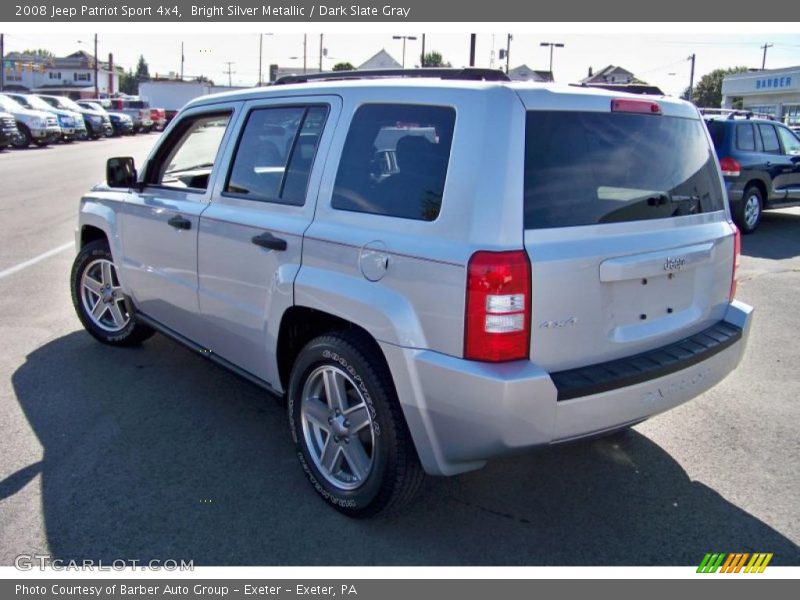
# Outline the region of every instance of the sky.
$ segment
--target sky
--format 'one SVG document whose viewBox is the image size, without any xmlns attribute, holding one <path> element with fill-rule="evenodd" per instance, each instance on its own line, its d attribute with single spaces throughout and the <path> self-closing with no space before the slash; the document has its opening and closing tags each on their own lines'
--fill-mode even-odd
<svg viewBox="0 0 800 600">
<path fill-rule="evenodd" d="M 549 70 L 549 48 L 539 46 L 543 42 L 563 43 L 564 47 L 554 49 L 553 70 L 557 82 L 573 83 L 587 75 L 590 66 L 597 71 L 610 64 L 621 66 L 651 84 L 657 85 L 668 94 L 678 95 L 688 86 L 690 73 L 689 55 L 696 54 L 695 81 L 713 69 L 740 66 L 761 68 L 764 43 L 774 44 L 767 51 L 767 69 L 800 65 L 800 35 L 759 33 L 730 35 L 693 33 L 578 33 L 534 34 L 529 31 L 512 32 L 511 67 L 525 64 L 534 69 Z M 205 75 L 221 86 L 228 83 L 227 62 L 232 62 L 230 80 L 233 85 L 254 85 L 258 80 L 259 34 L 246 32 L 239 34 L 154 34 L 109 31 L 99 34 L 99 55 L 104 58 L 113 51 L 116 63 L 133 69 L 141 53 L 148 63 L 151 75 L 180 71 L 181 42 L 184 46 L 186 76 Z M 389 33 L 345 33 L 339 28 L 337 32 L 323 35 L 323 46 L 328 51 L 322 62 L 327 70 L 339 61 L 348 61 L 357 66 L 381 49 L 386 49 L 398 62 L 402 61 L 402 42 Z M 94 33 L 73 27 L 74 33 L 38 34 L 35 29 L 5 33 L 6 52 L 43 47 L 60 56 L 82 49 L 91 53 Z M 263 36 L 263 71 L 266 80 L 269 63 L 302 69 L 304 33 L 283 33 Z M 454 66 L 466 66 L 469 61 L 469 33 L 430 33 L 426 34 L 426 51 L 438 51 Z M 506 47 L 507 32 L 493 34 L 485 31 L 477 35 L 476 66 L 491 67 L 492 51 Z M 422 31 L 403 31 L 404 26 L 396 30 L 396 35 L 416 36 L 417 40 L 407 40 L 405 61 L 407 68 L 419 63 Z M 319 67 L 320 33 L 309 33 L 307 37 L 308 67 Z M 498 59 L 493 66 L 505 66 Z"/>
</svg>

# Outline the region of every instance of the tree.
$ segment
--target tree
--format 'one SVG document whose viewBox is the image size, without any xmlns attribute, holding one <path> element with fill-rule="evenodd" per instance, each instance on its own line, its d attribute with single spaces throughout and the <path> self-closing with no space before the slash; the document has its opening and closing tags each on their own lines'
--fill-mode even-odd
<svg viewBox="0 0 800 600">
<path fill-rule="evenodd" d="M 440 52 L 432 51 L 425 54 L 423 58 L 423 67 L 452 67 L 451 63 L 445 62 Z"/>
<path fill-rule="evenodd" d="M 150 77 L 148 64 L 142 55 L 140 55 L 135 72 L 135 76 L 138 82 L 151 78 Z"/>
<path fill-rule="evenodd" d="M 48 50 L 40 48 L 36 49 L 27 49 L 22 52 L 23 55 L 28 55 L 33 56 L 39 58 L 47 59 L 51 59 L 55 58 L 55 54 Z"/>
<path fill-rule="evenodd" d="M 350 71 L 355 70 L 355 67 L 349 62 L 339 62 L 333 66 L 332 71 Z"/>
<path fill-rule="evenodd" d="M 749 68 L 742 66 L 726 69 L 717 69 L 701 77 L 692 91 L 691 100 L 695 105 L 701 108 L 717 108 L 721 107 L 722 101 L 722 81 L 726 75 L 744 72 Z M 689 99 L 689 88 L 687 87 L 684 91 L 681 97 L 684 99 Z"/>
<path fill-rule="evenodd" d="M 121 74 L 119 78 L 119 91 L 125 94 L 132 95 L 138 95 L 138 81 L 133 72 L 129 69 L 128 71 Z"/>
</svg>

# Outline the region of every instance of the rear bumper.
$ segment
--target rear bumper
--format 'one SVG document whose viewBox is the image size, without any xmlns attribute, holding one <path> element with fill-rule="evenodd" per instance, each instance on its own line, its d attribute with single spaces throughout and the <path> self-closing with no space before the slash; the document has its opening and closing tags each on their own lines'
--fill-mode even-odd
<svg viewBox="0 0 800 600">
<path fill-rule="evenodd" d="M 390 365 L 402 407 L 423 466 L 429 474 L 450 475 L 482 467 L 489 458 L 530 448 L 593 436 L 639 422 L 694 398 L 720 382 L 740 363 L 748 338 L 754 309 L 736 300 L 729 305 L 724 321 L 731 331 L 738 331 L 733 340 L 699 360 L 687 361 L 685 369 L 653 371 L 653 378 L 593 394 L 559 400 L 559 386 L 552 375 L 528 361 L 499 364 L 476 363 L 428 351 L 401 348 L 387 344 L 380 344 Z"/>
</svg>

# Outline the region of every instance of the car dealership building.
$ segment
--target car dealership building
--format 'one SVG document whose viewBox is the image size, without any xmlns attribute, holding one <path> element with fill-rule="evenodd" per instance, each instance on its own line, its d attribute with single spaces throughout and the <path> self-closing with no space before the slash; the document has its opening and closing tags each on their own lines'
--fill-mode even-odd
<svg viewBox="0 0 800 600">
<path fill-rule="evenodd" d="M 735 98 L 742 98 L 743 109 L 774 116 L 790 125 L 800 125 L 800 66 L 779 69 L 751 71 L 726 76 L 723 81 L 722 88 L 722 108 L 732 108 Z"/>
</svg>

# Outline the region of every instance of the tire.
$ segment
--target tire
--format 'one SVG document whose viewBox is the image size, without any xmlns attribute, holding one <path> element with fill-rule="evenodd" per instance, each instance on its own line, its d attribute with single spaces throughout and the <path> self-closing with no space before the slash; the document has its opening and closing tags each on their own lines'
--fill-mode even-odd
<svg viewBox="0 0 800 600">
<path fill-rule="evenodd" d="M 135 316 L 121 290 L 110 250 L 105 240 L 96 240 L 85 245 L 76 257 L 72 268 L 70 282 L 73 305 L 80 320 L 86 330 L 100 342 L 115 346 L 130 346 L 137 345 L 155 333 L 151 328 L 136 322 Z M 98 312 L 92 314 L 91 305 L 98 306 Z"/>
<path fill-rule="evenodd" d="M 396 511 L 412 499 L 425 477 L 406 425 L 388 368 L 365 335 L 351 332 L 342 332 L 314 338 L 299 353 L 291 372 L 288 396 L 288 415 L 291 432 L 299 461 L 312 486 L 324 501 L 337 510 L 350 517 L 365 518 L 383 511 Z M 340 394 L 327 394 L 326 389 L 338 389 Z"/>
<path fill-rule="evenodd" d="M 741 202 L 736 205 L 733 213 L 733 217 L 735 222 L 742 234 L 749 234 L 755 231 L 760 223 L 764 204 L 764 199 L 761 190 L 756 186 L 748 186 L 745 191 Z"/>
<path fill-rule="evenodd" d="M 29 147 L 32 142 L 32 137 L 28 128 L 24 125 L 18 124 L 19 135 L 15 137 L 12 141 L 12 145 L 17 149 L 24 149 Z"/>
</svg>

